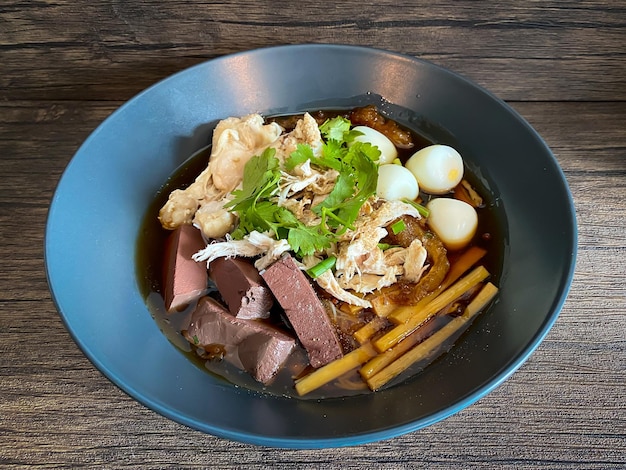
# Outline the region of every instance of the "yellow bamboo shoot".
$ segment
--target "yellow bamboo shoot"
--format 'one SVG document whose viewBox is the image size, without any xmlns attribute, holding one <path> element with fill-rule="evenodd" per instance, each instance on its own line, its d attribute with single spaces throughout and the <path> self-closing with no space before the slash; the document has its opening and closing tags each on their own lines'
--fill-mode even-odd
<svg viewBox="0 0 626 470">
<path fill-rule="evenodd" d="M 417 311 L 436 297 L 456 281 L 478 261 L 486 254 L 487 250 L 474 246 L 467 250 L 455 261 L 443 282 L 439 287 L 423 299 L 413 306 L 400 307 L 394 310 L 389 316 L 390 320 L 397 324 L 405 323 L 411 317 L 413 313 Z"/>
<path fill-rule="evenodd" d="M 398 358 L 418 343 L 422 336 L 419 329 L 416 330 L 393 347 L 384 352 L 379 354 L 368 361 L 359 371 L 362 377 L 366 380 L 379 372 Z"/>
<path fill-rule="evenodd" d="M 414 330 L 429 319 L 445 306 L 474 286 L 488 277 L 490 273 L 482 266 L 478 266 L 467 275 L 444 291 L 420 310 L 415 312 L 405 323 L 396 326 L 390 331 L 374 342 L 374 346 L 379 352 L 383 352 L 396 344 L 413 332 Z"/>
<path fill-rule="evenodd" d="M 454 319 L 427 339 L 420 343 L 386 367 L 370 377 L 366 380 L 371 390 L 378 390 L 388 382 L 417 362 L 425 359 L 438 347 L 454 334 L 460 332 L 462 328 L 466 328 L 476 315 L 494 298 L 499 289 L 491 283 L 487 283 L 467 307 L 462 315 Z"/>
<path fill-rule="evenodd" d="M 354 333 L 353 336 L 360 344 L 366 343 L 372 336 L 383 328 L 387 323 L 386 319 L 379 317 L 374 317 L 371 321 L 366 324 Z"/>
<path fill-rule="evenodd" d="M 349 371 L 358 367 L 367 361 L 377 353 L 369 342 L 342 357 L 331 362 L 321 367 L 310 374 L 297 381 L 295 385 L 296 390 L 300 396 L 304 395 L 338 378 Z"/>
</svg>

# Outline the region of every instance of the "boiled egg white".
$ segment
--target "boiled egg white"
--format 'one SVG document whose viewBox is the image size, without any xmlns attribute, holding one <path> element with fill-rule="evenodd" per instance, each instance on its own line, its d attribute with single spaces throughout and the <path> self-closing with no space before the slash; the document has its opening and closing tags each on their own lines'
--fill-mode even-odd
<svg viewBox="0 0 626 470">
<path fill-rule="evenodd" d="M 412 200 L 416 199 L 419 193 L 419 189 L 418 182 L 410 171 L 401 165 L 393 164 L 379 165 L 378 171 L 377 192 L 378 196 L 387 200 L 396 200 L 407 199 Z"/>
<path fill-rule="evenodd" d="M 476 210 L 470 205 L 460 200 L 449 198 L 434 198 L 426 206 L 430 213 L 427 222 L 430 227 L 442 241 L 446 247 L 451 250 L 457 250 L 463 248 L 471 241 L 475 234 L 477 229 L 478 221 Z"/>
<path fill-rule="evenodd" d="M 380 165 L 392 163 L 398 156 L 397 149 L 390 139 L 380 132 L 372 128 L 365 126 L 355 126 L 353 129 L 361 132 L 363 134 L 354 138 L 352 142 L 360 142 L 369 143 L 374 146 L 375 146 L 380 150 L 381 154 L 378 162 Z"/>
<path fill-rule="evenodd" d="M 432 194 L 443 194 L 449 191 L 459 184 L 463 177 L 464 170 L 462 157 L 455 149 L 446 145 L 441 145 L 437 144 L 426 147 L 418 151 L 410 157 L 405 166 L 416 176 L 422 191 Z"/>
</svg>

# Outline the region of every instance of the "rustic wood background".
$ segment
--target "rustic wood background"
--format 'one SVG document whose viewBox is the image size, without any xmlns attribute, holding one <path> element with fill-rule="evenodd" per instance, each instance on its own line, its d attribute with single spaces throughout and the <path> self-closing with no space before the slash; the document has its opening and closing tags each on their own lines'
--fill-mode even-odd
<svg viewBox="0 0 626 470">
<path fill-rule="evenodd" d="M 385 0 L 370 3 L 356 0 L 304 2 L 272 1 L 48 0 L 34 1 L 4 0 L 0 4 L 0 256 L 0 466 L 143 468 L 183 467 L 250 468 L 626 468 L 626 3 L 622 0 L 505 1 L 433 0 L 428 2 Z M 556 154 L 572 189 L 579 223 L 579 253 L 572 291 L 553 329 L 529 361 L 498 389 L 458 414 L 418 432 L 382 442 L 338 450 L 276 450 L 235 443 L 196 432 L 164 418 L 136 403 L 102 376 L 81 353 L 64 328 L 48 293 L 43 258 L 43 238 L 48 205 L 59 177 L 81 142 L 116 108 L 144 88 L 181 69 L 224 54 L 266 46 L 311 42 L 367 45 L 413 55 L 451 69 L 479 83 L 512 105 L 537 129 Z"/>
</svg>

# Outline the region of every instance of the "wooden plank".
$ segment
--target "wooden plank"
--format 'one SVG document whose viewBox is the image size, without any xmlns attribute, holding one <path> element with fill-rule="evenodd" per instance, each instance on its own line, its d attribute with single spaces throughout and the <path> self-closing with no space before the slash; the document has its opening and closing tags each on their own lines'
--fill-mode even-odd
<svg viewBox="0 0 626 470">
<path fill-rule="evenodd" d="M 406 2 L 399 7 L 393 0 L 384 0 L 371 5 L 349 0 L 328 7 L 317 3 L 259 2 L 259 8 L 250 8 L 247 1 L 189 3 L 177 1 L 163 3 L 129 2 L 104 3 L 59 1 L 31 4 L 10 0 L 0 6 L 0 50 L 3 58 L 0 64 L 0 99 L 102 99 L 125 100 L 164 77 L 202 61 L 226 54 L 261 47 L 293 43 L 334 43 L 372 46 L 426 59 L 464 75 L 507 100 L 626 100 L 623 39 L 625 35 L 624 5 L 616 2 L 613 8 L 602 2 L 505 2 L 487 5 L 473 2 L 439 1 L 425 9 L 419 2 Z"/>
</svg>

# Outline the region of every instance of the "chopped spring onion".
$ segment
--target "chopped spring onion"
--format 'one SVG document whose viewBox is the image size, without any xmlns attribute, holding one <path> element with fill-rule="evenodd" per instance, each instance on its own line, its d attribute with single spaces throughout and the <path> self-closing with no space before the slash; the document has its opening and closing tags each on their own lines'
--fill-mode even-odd
<svg viewBox="0 0 626 470">
<path fill-rule="evenodd" d="M 382 242 L 377 244 L 378 248 L 379 248 L 384 251 L 388 249 L 396 247 L 400 247 L 400 245 L 394 245 L 386 243 L 382 243 Z"/>
<path fill-rule="evenodd" d="M 312 278 L 315 279 L 326 271 L 333 268 L 336 262 L 336 256 L 330 256 L 317 264 L 306 270 L 307 274 Z"/>
<path fill-rule="evenodd" d="M 393 233 L 393 234 L 397 234 L 401 232 L 406 229 L 406 226 L 403 220 L 399 220 L 395 222 L 394 222 L 390 227 Z"/>
<path fill-rule="evenodd" d="M 417 210 L 420 215 L 426 218 L 428 218 L 430 214 L 430 211 L 425 207 L 415 202 L 408 199 L 403 199 L 403 202 L 407 203 L 411 205 Z"/>
</svg>

